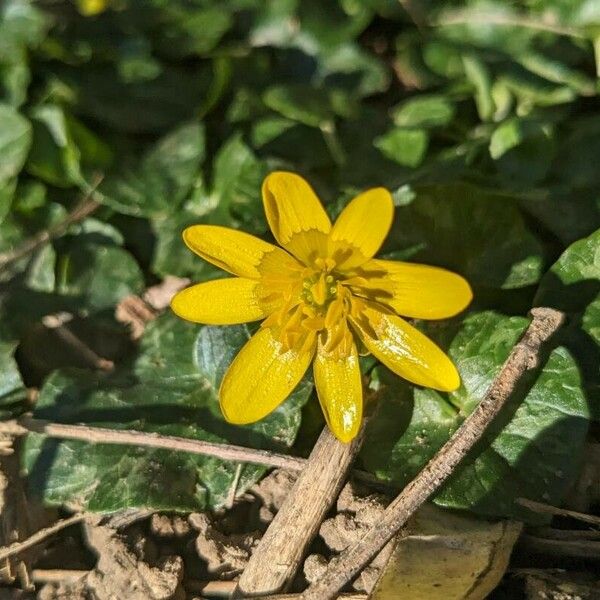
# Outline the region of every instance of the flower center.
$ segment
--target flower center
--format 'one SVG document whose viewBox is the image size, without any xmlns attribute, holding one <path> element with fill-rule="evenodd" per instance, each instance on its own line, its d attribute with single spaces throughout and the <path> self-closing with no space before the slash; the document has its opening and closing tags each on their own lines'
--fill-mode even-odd
<svg viewBox="0 0 600 600">
<path fill-rule="evenodd" d="M 311 306 L 319 312 L 323 312 L 333 299 L 337 298 L 338 290 L 338 285 L 336 279 L 332 274 L 325 272 L 320 272 L 304 279 L 302 286 L 301 298 L 307 304 Z"/>
</svg>

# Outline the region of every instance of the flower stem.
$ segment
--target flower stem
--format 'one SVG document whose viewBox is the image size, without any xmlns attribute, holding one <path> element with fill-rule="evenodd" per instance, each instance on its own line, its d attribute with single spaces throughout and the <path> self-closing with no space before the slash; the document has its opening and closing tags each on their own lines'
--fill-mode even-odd
<svg viewBox="0 0 600 600">
<path fill-rule="evenodd" d="M 339 139 L 334 121 L 324 121 L 320 126 L 323 137 L 329 151 L 335 163 L 339 166 L 345 165 L 347 157 Z"/>
</svg>

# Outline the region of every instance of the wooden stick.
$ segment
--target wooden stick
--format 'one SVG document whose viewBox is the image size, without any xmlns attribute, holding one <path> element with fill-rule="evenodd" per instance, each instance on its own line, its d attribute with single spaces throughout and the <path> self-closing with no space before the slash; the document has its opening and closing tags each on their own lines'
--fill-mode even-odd
<svg viewBox="0 0 600 600">
<path fill-rule="evenodd" d="M 82 425 L 54 423 L 23 416 L 17 420 L 0 422 L 0 433 L 19 436 L 31 432 L 43 434 L 55 438 L 79 440 L 92 443 L 135 445 L 211 456 L 222 459 L 282 468 L 295 471 L 302 470 L 306 462 L 303 458 L 290 456 L 260 449 L 254 449 L 231 445 L 157 434 L 132 430 L 120 430 Z"/>
<path fill-rule="evenodd" d="M 78 513 L 65 519 L 60 520 L 50 526 L 38 531 L 25 540 L 13 543 L 0 549 L 0 561 L 20 553 L 36 545 L 42 541 L 65 528 L 82 521 L 87 517 L 84 513 Z"/>
<path fill-rule="evenodd" d="M 66 325 L 72 319 L 72 315 L 68 313 L 59 313 L 44 316 L 42 319 L 42 324 L 49 329 L 50 329 L 68 345 L 72 348 L 93 368 L 108 372 L 114 369 L 114 365 L 113 361 L 100 357 L 95 351 L 73 333 Z"/>
<path fill-rule="evenodd" d="M 525 534 L 520 541 L 520 545 L 525 552 L 529 555 L 533 553 L 538 554 L 543 554 L 562 557 L 571 557 L 597 560 L 600 555 L 600 541 L 592 540 L 567 540 L 549 539 Z"/>
<path fill-rule="evenodd" d="M 41 231 L 29 238 L 25 240 L 15 248 L 4 253 L 0 254 L 0 272 L 9 265 L 33 252 L 44 245 L 65 234 L 70 226 L 84 219 L 93 213 L 101 204 L 92 198 L 96 189 L 102 180 L 102 176 L 98 176 L 93 183 L 85 196 L 66 217 L 64 220 L 52 227 Z"/>
<path fill-rule="evenodd" d="M 120 430 L 77 424 L 64 424 L 35 419 L 28 415 L 24 415 L 17 420 L 0 421 L 0 433 L 12 436 L 22 436 L 28 433 L 40 433 L 52 438 L 81 440 L 90 443 L 116 444 L 158 448 L 209 456 L 222 459 L 262 465 L 297 472 L 303 470 L 308 459 L 265 450 L 249 448 L 223 443 L 217 443 L 132 430 Z M 353 470 L 351 475 L 364 484 L 386 490 L 396 488 L 379 480 L 370 473 L 360 470 Z"/>
<path fill-rule="evenodd" d="M 518 498 L 516 502 L 534 512 L 549 514 L 559 516 L 569 517 L 575 519 L 595 525 L 600 525 L 600 517 L 566 509 L 556 507 L 542 503 L 523 498 Z"/>
<path fill-rule="evenodd" d="M 205 596 L 229 598 L 236 587 L 236 581 L 201 581 L 200 580 L 183 580 L 183 586 L 188 592 L 204 594 Z M 88 575 L 89 571 L 85 570 L 55 569 L 34 569 L 32 573 L 33 579 L 36 583 L 58 583 L 69 581 L 76 580 Z M 368 600 L 368 595 L 360 593 L 345 593 L 339 595 L 340 600 Z M 279 595 L 263 597 L 263 600 L 297 600 L 300 594 L 285 594 Z M 253 598 L 253 600 L 262 600 L 259 598 Z"/>
<path fill-rule="evenodd" d="M 286 588 L 294 577 L 308 546 L 316 534 L 323 520 L 339 494 L 351 465 L 361 446 L 364 433 L 364 422 L 361 432 L 351 443 L 345 444 L 337 440 L 326 426 L 321 434 L 311 453 L 306 466 L 299 477 L 256 548 L 240 578 L 234 598 L 274 594 Z"/>
<path fill-rule="evenodd" d="M 523 375 L 538 366 L 541 346 L 558 330 L 564 320 L 564 314 L 551 308 L 536 308 L 531 311 L 532 321 L 519 343 L 515 345 L 500 372 L 477 407 L 419 474 L 413 479 L 387 508 L 378 522 L 355 544 L 333 559 L 318 583 L 309 587 L 301 596 L 301 600 L 333 600 L 344 586 L 351 581 L 406 524 L 408 520 L 416 511 L 447 479 L 466 454 L 482 436 L 485 430 L 507 401 Z"/>
<path fill-rule="evenodd" d="M 62 583 L 68 581 L 76 580 L 86 576 L 89 572 L 88 570 L 70 569 L 34 569 L 32 572 L 32 578 L 35 583 Z"/>
</svg>

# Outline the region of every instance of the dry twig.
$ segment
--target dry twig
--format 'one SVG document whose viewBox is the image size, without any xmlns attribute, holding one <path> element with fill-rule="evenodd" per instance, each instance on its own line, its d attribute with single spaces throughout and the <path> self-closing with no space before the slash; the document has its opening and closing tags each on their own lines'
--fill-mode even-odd
<svg viewBox="0 0 600 600">
<path fill-rule="evenodd" d="M 16 436 L 24 435 L 30 432 L 43 434 L 55 438 L 80 440 L 93 443 L 135 445 L 145 447 L 150 447 L 210 456 L 222 459 L 282 468 L 297 471 L 303 469 L 306 459 L 276 453 L 270 451 L 184 438 L 131 430 L 119 430 L 81 425 L 53 423 L 24 416 L 17 420 L 0 422 L 0 432 Z"/>
<path fill-rule="evenodd" d="M 556 507 L 542 503 L 523 498 L 518 498 L 516 502 L 534 512 L 549 514 L 559 516 L 569 517 L 598 526 L 600 525 L 600 517 L 566 509 Z"/>
<path fill-rule="evenodd" d="M 365 423 L 359 435 L 348 445 L 337 440 L 326 426 L 310 454 L 307 464 L 252 555 L 238 583 L 238 588 L 234 597 L 253 596 L 260 594 L 272 594 L 286 588 L 295 575 L 308 546 L 318 531 L 322 522 L 338 495 L 345 481 L 348 471 L 362 444 Z"/>
<path fill-rule="evenodd" d="M 46 328 L 50 329 L 68 345 L 72 348 L 93 368 L 108 372 L 114 370 L 114 365 L 113 361 L 100 357 L 97 353 L 78 337 L 67 327 L 67 323 L 72 319 L 71 313 L 59 313 L 57 314 L 47 315 L 42 318 L 42 323 Z"/>
<path fill-rule="evenodd" d="M 158 448 L 209 456 L 222 459 L 285 469 L 296 472 L 303 470 L 308 459 L 260 449 L 249 448 L 223 443 L 217 443 L 133 430 L 120 430 L 77 424 L 54 423 L 25 415 L 16 420 L 0 421 L 0 433 L 12 436 L 21 436 L 31 433 L 44 434 L 51 438 L 81 440 L 90 443 L 129 445 Z M 369 485 L 383 489 L 389 489 L 388 485 L 380 481 L 370 473 L 359 470 L 353 470 L 352 475 L 357 480 Z"/>
<path fill-rule="evenodd" d="M 541 554 L 553 556 L 588 559 L 600 557 L 600 541 L 595 540 L 577 539 L 550 539 L 533 535 L 524 534 L 520 542 L 521 548 L 528 554 Z"/>
<path fill-rule="evenodd" d="M 81 221 L 92 214 L 100 205 L 93 197 L 96 189 L 102 180 L 102 176 L 99 176 L 94 182 L 85 196 L 67 216 L 64 220 L 52 227 L 42 230 L 31 237 L 25 240 L 19 245 L 11 250 L 0 254 L 0 272 L 8 266 L 18 260 L 32 253 L 44 245 L 65 234 L 71 225 Z"/>
<path fill-rule="evenodd" d="M 196 593 L 209 597 L 229 598 L 236 587 L 236 581 L 223 581 L 219 580 L 211 581 L 201 581 L 200 580 L 184 580 L 184 586 L 188 592 Z M 56 584 L 81 579 L 89 574 L 89 571 L 85 570 L 53 569 L 33 569 L 33 580 L 37 583 L 52 583 Z M 285 595 L 263 596 L 263 600 L 297 600 L 300 594 L 283 594 Z M 360 593 L 339 594 L 340 600 L 368 600 L 367 595 Z M 251 600 L 261 600 L 255 597 Z"/>
<path fill-rule="evenodd" d="M 513 348 L 502 369 L 491 385 L 481 402 L 461 426 L 418 475 L 413 479 L 387 508 L 380 521 L 367 532 L 361 541 L 353 545 L 333 560 L 319 582 L 309 587 L 301 596 L 301 600 L 331 600 L 337 597 L 338 592 L 360 572 L 391 539 L 403 529 L 409 519 L 416 511 L 447 479 L 467 453 L 482 436 L 487 427 L 509 399 L 523 375 L 538 366 L 541 347 L 559 328 L 565 319 L 563 313 L 549 308 L 536 308 L 531 311 L 532 321 L 519 343 Z"/>
<path fill-rule="evenodd" d="M 0 549 L 0 560 L 16 555 L 28 549 L 33 547 L 44 540 L 65 528 L 82 521 L 87 517 L 84 513 L 79 513 L 58 521 L 52 525 L 38 531 L 25 540 L 17 542 Z"/>
</svg>

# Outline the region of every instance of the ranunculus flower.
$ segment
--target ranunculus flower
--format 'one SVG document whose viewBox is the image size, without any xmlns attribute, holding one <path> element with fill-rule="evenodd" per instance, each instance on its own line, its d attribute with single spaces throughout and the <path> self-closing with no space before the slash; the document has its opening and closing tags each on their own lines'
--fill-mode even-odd
<svg viewBox="0 0 600 600">
<path fill-rule="evenodd" d="M 221 409 L 226 420 L 237 425 L 260 421 L 288 397 L 313 361 L 315 386 L 328 426 L 340 441 L 347 442 L 356 437 L 362 418 L 363 396 L 357 341 L 395 373 L 414 384 L 450 392 L 460 387 L 460 377 L 453 363 L 438 346 L 400 316 L 421 319 L 443 319 L 461 312 L 473 298 L 470 287 L 463 277 L 443 269 L 413 263 L 373 259 L 391 227 L 394 209 L 390 193 L 384 188 L 373 188 L 352 199 L 333 225 L 312 188 L 301 176 L 286 172 L 273 172 L 264 181 L 262 191 L 266 217 L 279 247 L 240 231 L 212 225 L 195 225 L 183 232 L 184 242 L 198 255 L 235 276 L 194 285 L 176 294 L 170 307 L 180 317 L 198 323 L 220 325 L 263 320 L 259 330 L 239 352 L 224 376 L 219 393 Z"/>
</svg>

